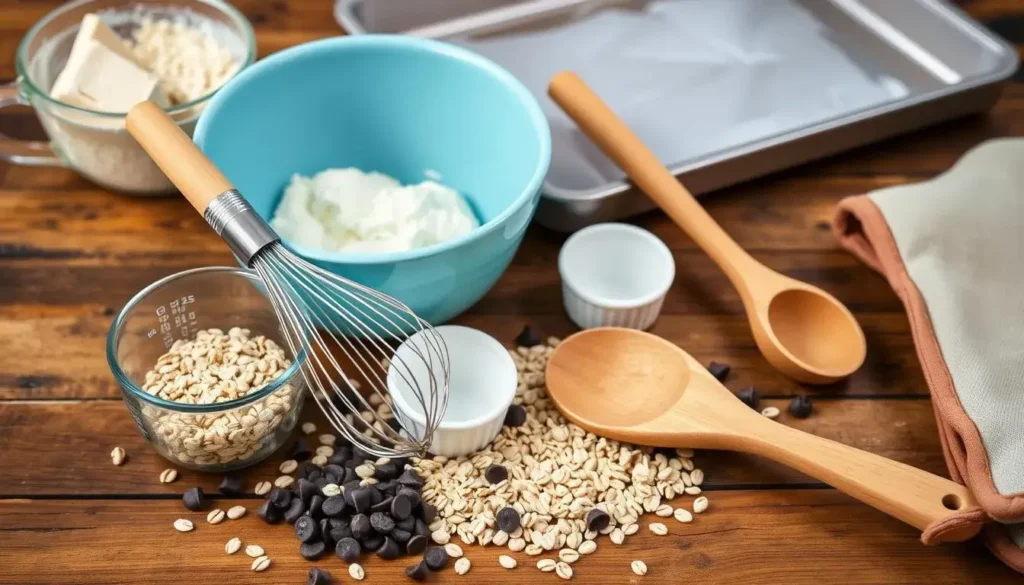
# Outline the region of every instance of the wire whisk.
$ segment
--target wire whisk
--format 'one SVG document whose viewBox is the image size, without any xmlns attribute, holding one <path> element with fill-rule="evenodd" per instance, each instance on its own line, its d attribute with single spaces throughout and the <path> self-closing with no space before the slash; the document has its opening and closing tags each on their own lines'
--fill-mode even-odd
<svg viewBox="0 0 1024 585">
<path fill-rule="evenodd" d="M 237 257 L 260 276 L 278 318 L 285 341 L 295 356 L 305 356 L 301 371 L 314 399 L 333 427 L 357 448 L 379 457 L 398 457 L 425 453 L 447 407 L 450 364 L 447 348 L 440 334 L 404 304 L 380 292 L 324 270 L 296 256 L 281 244 L 279 237 L 196 146 L 158 106 L 144 101 L 129 112 L 126 125 L 129 132 L 234 252 Z M 393 406 L 392 391 L 399 392 L 410 413 Z"/>
</svg>

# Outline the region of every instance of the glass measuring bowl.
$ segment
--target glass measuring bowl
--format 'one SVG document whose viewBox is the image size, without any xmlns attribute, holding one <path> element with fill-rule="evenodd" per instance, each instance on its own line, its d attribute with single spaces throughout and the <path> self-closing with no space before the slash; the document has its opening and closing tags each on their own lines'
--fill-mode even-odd
<svg viewBox="0 0 1024 585">
<path fill-rule="evenodd" d="M 222 0 L 77 0 L 63 5 L 47 14 L 26 33 L 16 52 L 16 81 L 0 87 L 0 108 L 26 104 L 34 109 L 50 142 L 16 140 L 0 134 L 0 159 L 21 165 L 42 166 L 67 166 L 98 185 L 120 192 L 143 195 L 154 195 L 174 192 L 173 186 L 125 129 L 125 113 L 98 112 L 66 104 L 49 97 L 49 90 L 66 63 L 81 21 L 86 14 L 95 13 L 122 38 L 129 38 L 144 19 L 177 22 L 206 31 L 233 55 L 238 65 L 235 75 L 255 60 L 256 50 L 254 31 L 242 14 Z M 166 111 L 191 136 L 199 115 L 217 89 L 197 99 L 171 107 Z"/>
<path fill-rule="evenodd" d="M 287 348 L 272 306 L 258 277 L 248 270 L 230 267 L 208 267 L 177 273 L 151 284 L 129 301 L 114 320 L 107 338 L 107 359 L 113 374 L 122 389 L 125 401 L 141 433 L 161 455 L 179 465 L 197 470 L 219 472 L 249 466 L 272 454 L 287 438 L 297 423 L 302 408 L 305 386 L 300 368 L 305 356 L 302 352 L 297 357 Z M 143 390 L 147 374 L 176 341 L 194 339 L 198 331 L 215 328 L 227 333 L 233 326 L 250 330 L 250 338 L 262 335 L 279 343 L 292 363 L 273 381 L 237 399 L 209 404 L 188 404 L 165 400 Z"/>
</svg>

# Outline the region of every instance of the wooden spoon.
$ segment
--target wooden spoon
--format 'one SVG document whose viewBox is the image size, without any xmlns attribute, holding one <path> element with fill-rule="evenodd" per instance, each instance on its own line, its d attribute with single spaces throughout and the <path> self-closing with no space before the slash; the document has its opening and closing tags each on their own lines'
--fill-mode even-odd
<svg viewBox="0 0 1024 585">
<path fill-rule="evenodd" d="M 829 383 L 850 375 L 862 365 L 866 354 L 866 341 L 860 326 L 848 309 L 832 296 L 818 288 L 780 274 L 759 263 L 730 238 L 685 188 L 641 141 L 580 78 L 569 71 L 555 75 L 549 86 L 549 95 L 605 153 L 707 253 L 726 274 L 740 295 L 758 347 L 770 364 L 784 374 L 798 381 L 815 384 Z"/>
<path fill-rule="evenodd" d="M 958 511 L 978 506 L 969 491 L 963 486 L 925 471 L 776 423 L 741 402 L 692 357 L 672 343 L 649 333 L 630 329 L 600 328 L 580 332 L 563 341 L 551 354 L 546 371 L 546 385 L 553 402 L 566 417 L 588 431 L 611 439 L 653 446 L 702 448 L 738 451 L 764 456 L 818 479 L 890 515 L 922 530 Z M 972 538 L 980 529 L 980 524 L 969 524 L 941 535 L 942 540 L 956 542 Z"/>
</svg>

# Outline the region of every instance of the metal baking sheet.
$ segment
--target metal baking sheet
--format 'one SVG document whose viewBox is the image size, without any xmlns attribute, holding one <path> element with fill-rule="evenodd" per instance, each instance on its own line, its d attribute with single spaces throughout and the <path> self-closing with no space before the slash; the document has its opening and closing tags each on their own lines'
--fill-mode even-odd
<svg viewBox="0 0 1024 585">
<path fill-rule="evenodd" d="M 536 220 L 554 230 L 571 231 L 593 223 L 624 218 L 651 209 L 651 201 L 635 191 L 611 161 L 602 155 L 545 94 L 547 80 L 560 69 L 573 69 L 589 82 L 696 195 L 951 118 L 988 109 L 998 98 L 1002 83 L 1019 66 L 1016 51 L 955 7 L 939 0 L 419 0 L 337 0 L 336 17 L 349 33 L 386 32 L 441 38 L 486 55 L 511 71 L 538 97 L 551 123 L 554 155 Z"/>
</svg>

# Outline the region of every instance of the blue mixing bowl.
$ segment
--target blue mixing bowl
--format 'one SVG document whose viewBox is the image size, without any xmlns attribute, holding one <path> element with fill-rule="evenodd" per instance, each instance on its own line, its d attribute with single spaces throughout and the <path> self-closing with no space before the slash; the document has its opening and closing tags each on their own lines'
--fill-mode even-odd
<svg viewBox="0 0 1024 585">
<path fill-rule="evenodd" d="M 327 252 L 283 242 L 296 253 L 324 269 L 389 294 L 411 307 L 419 316 L 436 325 L 457 316 L 485 295 L 505 270 L 516 251 L 537 206 L 551 154 L 550 131 L 538 103 L 522 84 L 495 63 L 464 49 L 434 41 L 383 35 L 330 38 L 286 49 L 252 65 L 224 86 L 208 105 L 195 130 L 195 141 L 266 220 L 270 219 L 293 173 L 311 175 L 329 168 L 352 167 L 389 174 L 404 183 L 419 183 L 428 171 L 440 172 L 442 182 L 464 194 L 482 226 L 463 237 L 413 251 L 378 254 Z"/>
</svg>

